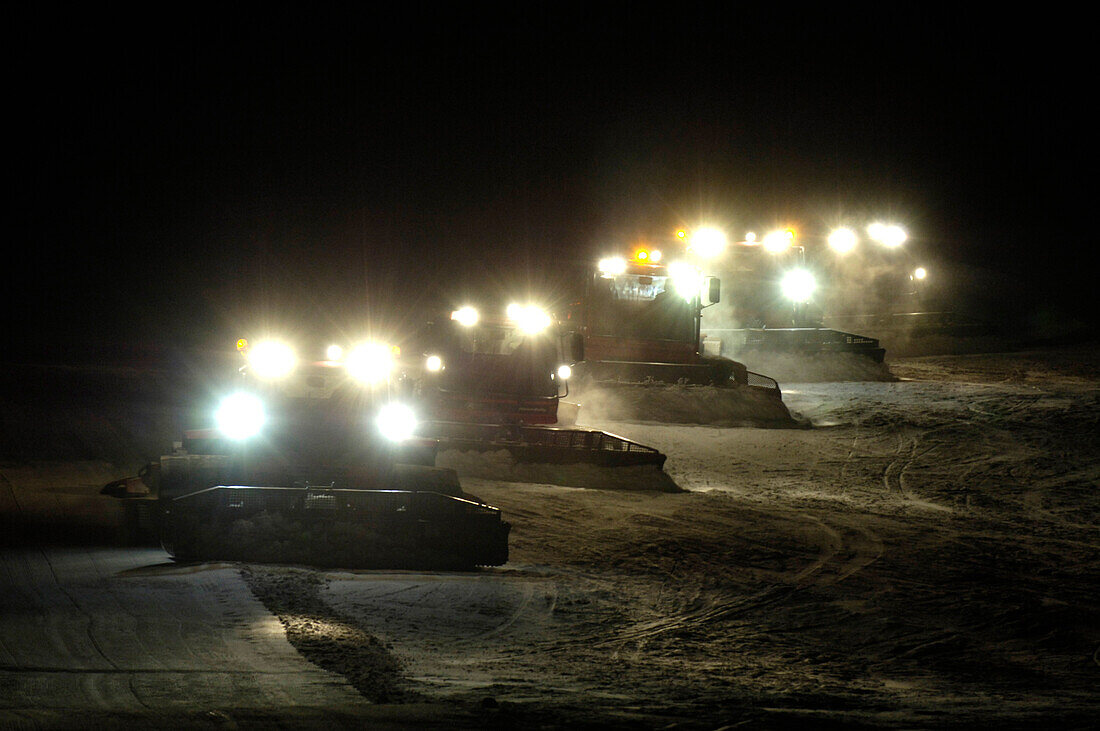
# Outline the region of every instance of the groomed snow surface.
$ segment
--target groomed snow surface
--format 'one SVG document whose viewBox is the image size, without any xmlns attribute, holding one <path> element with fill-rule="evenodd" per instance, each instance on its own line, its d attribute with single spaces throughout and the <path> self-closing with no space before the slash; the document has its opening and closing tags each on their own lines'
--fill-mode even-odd
<svg viewBox="0 0 1100 731">
<path fill-rule="evenodd" d="M 889 362 L 896 381 L 780 383 L 796 428 L 599 419 L 582 412 L 579 421 L 658 448 L 669 456 L 664 471 L 683 491 L 560 486 L 465 477 L 464 489 L 501 508 L 512 525 L 511 561 L 502 568 L 464 573 L 349 571 L 237 564 L 174 565 L 161 550 L 120 546 L 121 507 L 95 494 L 104 482 L 134 473 L 146 444 L 191 417 L 181 405 L 134 397 L 123 405 L 60 404 L 6 415 L 0 510 L 9 541 L 0 554 L 0 725 L 24 727 L 300 727 L 881 728 L 1090 728 L 1100 716 L 1100 359 L 1095 346 L 1053 351 L 906 358 Z"/>
</svg>

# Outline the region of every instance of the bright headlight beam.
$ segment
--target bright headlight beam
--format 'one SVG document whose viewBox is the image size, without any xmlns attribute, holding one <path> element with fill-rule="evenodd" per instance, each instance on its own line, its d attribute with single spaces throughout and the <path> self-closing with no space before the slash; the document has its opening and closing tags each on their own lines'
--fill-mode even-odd
<svg viewBox="0 0 1100 731">
<path fill-rule="evenodd" d="M 867 230 L 869 236 L 875 241 L 888 248 L 896 248 L 902 245 L 907 239 L 907 234 L 900 226 L 894 225 L 888 225 L 880 223 L 872 223 Z"/>
<path fill-rule="evenodd" d="M 412 436 L 415 432 L 418 422 L 413 410 L 405 404 L 397 402 L 392 402 L 381 408 L 376 419 L 376 426 L 383 437 L 391 441 L 400 442 Z"/>
<path fill-rule="evenodd" d="M 296 366 L 297 358 L 292 348 L 287 344 L 277 341 L 262 341 L 248 351 L 248 358 L 253 374 L 259 378 L 270 379 L 282 378 L 290 374 Z"/>
<path fill-rule="evenodd" d="M 811 273 L 803 269 L 795 269 L 787 273 L 782 279 L 780 284 L 783 295 L 796 304 L 805 303 L 810 301 L 816 288 L 816 280 Z"/>
<path fill-rule="evenodd" d="M 781 231 L 774 231 L 765 235 L 762 244 L 766 251 L 775 254 L 781 253 L 791 247 L 793 239 L 793 232 L 786 230 Z"/>
<path fill-rule="evenodd" d="M 479 313 L 474 307 L 466 306 L 452 312 L 451 319 L 457 322 L 464 327 L 471 327 L 477 324 L 479 320 Z"/>
<path fill-rule="evenodd" d="M 705 227 L 697 230 L 691 235 L 690 248 L 693 253 L 702 258 L 709 259 L 716 258 L 724 252 L 727 242 L 726 234 L 721 230 L 711 227 Z"/>
<path fill-rule="evenodd" d="M 703 277 L 699 269 L 692 265 L 684 262 L 674 262 L 669 265 L 668 270 L 672 286 L 676 293 L 688 301 L 692 300 L 702 291 Z"/>
<path fill-rule="evenodd" d="M 393 366 L 393 355 L 390 348 L 378 343 L 366 343 L 355 347 L 349 354 L 346 361 L 347 372 L 353 378 L 363 383 L 374 384 L 384 381 L 389 377 Z"/>
<path fill-rule="evenodd" d="M 623 274 L 626 270 L 626 259 L 619 257 L 609 257 L 600 260 L 598 264 L 598 269 L 603 276 L 608 277 Z"/>
<path fill-rule="evenodd" d="M 261 431 L 266 421 L 266 414 L 261 400 L 253 394 L 245 392 L 238 392 L 226 397 L 219 405 L 214 415 L 216 425 L 220 432 L 230 439 L 238 441 L 250 438 Z"/>
<path fill-rule="evenodd" d="M 521 332 L 527 334 L 537 334 L 550 326 L 552 319 L 546 311 L 534 305 L 528 305 L 510 304 L 507 309 L 506 314 L 516 325 Z"/>
<path fill-rule="evenodd" d="M 831 232 L 828 238 L 828 244 L 831 249 L 839 254 L 846 254 L 852 251 L 855 247 L 857 242 L 857 238 L 855 234 L 851 229 L 845 228 L 838 228 Z"/>
</svg>

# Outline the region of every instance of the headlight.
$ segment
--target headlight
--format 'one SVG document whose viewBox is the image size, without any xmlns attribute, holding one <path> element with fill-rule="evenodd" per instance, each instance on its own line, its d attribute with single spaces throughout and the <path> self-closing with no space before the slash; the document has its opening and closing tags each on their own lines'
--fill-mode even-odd
<svg viewBox="0 0 1100 731">
<path fill-rule="evenodd" d="M 243 440 L 258 434 L 266 421 L 266 414 L 262 403 L 258 397 L 252 394 L 240 392 L 226 397 L 221 403 L 215 413 L 215 421 L 218 428 L 224 435 L 234 440 Z"/>
<path fill-rule="evenodd" d="M 901 246 L 907 239 L 907 234 L 900 226 L 894 225 L 888 225 L 880 223 L 874 223 L 867 227 L 868 234 L 873 240 L 888 248 L 895 248 Z"/>
<path fill-rule="evenodd" d="M 451 312 L 451 319 L 457 322 L 464 327 L 471 327 L 477 324 L 479 320 L 479 313 L 475 308 L 467 306 Z"/>
<path fill-rule="evenodd" d="M 571 377 L 572 373 L 570 365 L 562 364 L 557 370 L 557 377 L 559 380 L 566 381 Z"/>
<path fill-rule="evenodd" d="M 690 250 L 698 256 L 707 259 L 715 258 L 721 255 L 725 249 L 727 243 L 726 234 L 717 228 L 705 227 L 693 232 L 690 243 Z"/>
<path fill-rule="evenodd" d="M 620 257 L 611 257 L 602 259 L 598 263 L 598 269 L 602 276 L 607 277 L 611 277 L 622 274 L 626 271 L 626 260 Z"/>
<path fill-rule="evenodd" d="M 839 254 L 846 254 L 852 251 L 855 247 L 857 243 L 857 239 L 855 233 L 851 230 L 847 228 L 838 228 L 831 232 L 827 239 L 829 247 Z"/>
<path fill-rule="evenodd" d="M 814 276 L 809 272 L 803 269 L 796 269 L 787 273 L 783 278 L 780 284 L 783 295 L 795 303 L 805 303 L 810 301 L 816 288 L 816 282 Z"/>
<path fill-rule="evenodd" d="M 292 348 L 284 343 L 276 341 L 264 341 L 259 343 L 249 351 L 248 356 L 252 371 L 257 377 L 268 379 L 277 379 L 289 375 L 295 368 L 297 360 L 296 356 Z"/>
<path fill-rule="evenodd" d="M 440 356 L 436 355 L 429 355 L 425 361 L 425 367 L 428 372 L 440 372 L 443 368 L 443 362 Z"/>
<path fill-rule="evenodd" d="M 358 381 L 368 384 L 374 384 L 384 381 L 389 378 L 393 365 L 393 355 L 391 349 L 385 345 L 374 343 L 369 343 L 357 346 L 348 354 L 346 361 L 346 366 L 348 374 Z"/>
<path fill-rule="evenodd" d="M 509 319 L 515 322 L 518 329 L 524 334 L 533 335 L 543 331 L 550 326 L 552 320 L 549 314 L 537 306 L 529 305 L 510 304 L 507 308 L 506 314 Z"/>
<path fill-rule="evenodd" d="M 376 419 L 376 425 L 383 437 L 392 441 L 398 442 L 408 438 L 414 434 L 417 424 L 417 420 L 413 411 L 405 404 L 394 402 L 382 407 Z"/>
<path fill-rule="evenodd" d="M 793 242 L 793 232 L 788 230 L 769 232 L 764 238 L 762 243 L 766 251 L 770 253 L 777 254 L 781 253 L 790 248 Z"/>
<path fill-rule="evenodd" d="M 674 262 L 667 267 L 673 290 L 684 299 L 690 302 L 701 292 L 703 280 L 702 274 L 696 267 L 684 262 Z"/>
</svg>

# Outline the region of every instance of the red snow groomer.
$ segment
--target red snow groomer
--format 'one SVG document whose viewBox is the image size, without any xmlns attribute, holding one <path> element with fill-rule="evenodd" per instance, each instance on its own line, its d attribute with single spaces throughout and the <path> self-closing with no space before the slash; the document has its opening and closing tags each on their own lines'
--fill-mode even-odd
<svg viewBox="0 0 1100 731">
<path fill-rule="evenodd" d="M 773 378 L 749 370 L 741 361 L 704 351 L 701 330 L 702 312 L 720 300 L 721 284 L 717 277 L 705 276 L 701 268 L 687 258 L 674 258 L 666 263 L 658 250 L 638 247 L 631 257 L 608 257 L 580 270 L 569 285 L 573 294 L 559 315 L 563 330 L 583 354 L 574 367 L 573 389 L 583 412 L 598 419 L 781 428 L 796 424 L 783 401 L 779 385 Z"/>
<path fill-rule="evenodd" d="M 679 260 L 665 264 L 658 250 L 640 248 L 629 258 L 611 257 L 600 260 L 596 266 L 582 272 L 579 294 L 561 316 L 565 326 L 583 342 L 584 359 L 580 370 L 585 378 L 598 383 L 646 382 L 752 388 L 762 394 L 781 399 L 781 391 L 773 379 L 750 371 L 741 363 L 729 358 L 703 353 L 701 334 L 702 311 L 720 300 L 720 279 L 706 276 L 694 265 Z"/>
<path fill-rule="evenodd" d="M 494 316 L 468 306 L 452 312 L 450 316 L 428 324 L 420 335 L 416 348 L 424 359 L 421 374 L 421 398 L 433 420 L 469 423 L 546 425 L 559 423 L 559 401 L 567 394 L 572 362 L 569 344 L 564 342 L 554 322 L 544 310 L 534 306 L 514 304 Z"/>
<path fill-rule="evenodd" d="M 463 307 L 427 325 L 403 350 L 416 357 L 406 359 L 407 375 L 415 384 L 415 399 L 421 417 L 415 434 L 436 441 L 440 464 L 452 466 L 462 475 L 516 481 L 595 487 L 676 488 L 662 469 L 666 457 L 658 450 L 605 431 L 580 427 L 574 423 L 575 413 L 566 413 L 562 399 L 568 395 L 572 368 L 582 346 L 579 339 L 564 336 L 549 311 L 534 305 L 513 304 L 494 313 L 484 313 L 472 307 Z"/>
<path fill-rule="evenodd" d="M 745 240 L 730 243 L 709 265 L 721 272 L 731 291 L 723 305 L 708 312 L 702 331 L 710 348 L 789 381 L 893 380 L 884 362 L 886 353 L 878 338 L 828 327 L 823 307 L 853 297 L 861 300 L 861 275 L 870 280 L 877 266 L 822 261 L 820 256 L 811 259 L 791 228 L 771 232 L 758 241 L 751 233 Z M 836 282 L 829 284 L 827 274 L 831 271 Z"/>
<path fill-rule="evenodd" d="M 436 443 L 414 435 L 415 418 L 394 372 L 395 350 L 374 344 L 301 353 L 281 341 L 265 340 L 253 345 L 242 339 L 237 346 L 244 359 L 235 382 L 212 408 L 209 426 L 185 432 L 178 450 L 143 469 L 141 476 L 108 484 L 102 492 L 115 497 L 135 498 L 166 550 L 177 560 L 233 560 L 363 568 L 460 568 L 500 565 L 507 561 L 509 524 L 503 521 L 499 510 L 463 492 L 455 471 L 434 466 Z"/>
</svg>

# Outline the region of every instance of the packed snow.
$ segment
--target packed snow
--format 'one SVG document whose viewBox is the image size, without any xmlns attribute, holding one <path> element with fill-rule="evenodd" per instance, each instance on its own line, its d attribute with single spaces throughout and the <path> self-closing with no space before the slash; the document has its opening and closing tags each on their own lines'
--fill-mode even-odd
<svg viewBox="0 0 1100 731">
<path fill-rule="evenodd" d="M 462 487 L 501 509 L 512 524 L 511 560 L 502 568 L 463 573 L 350 571 L 255 565 L 173 565 L 158 551 L 104 545 L 118 506 L 104 507 L 96 489 L 133 466 L 95 456 L 104 444 L 136 443 L 133 419 L 68 409 L 68 426 L 38 433 L 66 435 L 53 453 L 6 455 L 2 513 L 14 530 L 52 513 L 70 524 L 100 523 L 104 529 L 73 540 L 7 547 L 0 605 L 0 676 L 19 692 L 0 695 L 0 720 L 57 727 L 89 718 L 124 726 L 175 718 L 211 725 L 281 720 L 354 725 L 358 721 L 407 727 L 472 726 L 674 728 L 852 726 L 892 728 L 1025 727 L 1089 728 L 1100 714 L 1100 527 L 1100 350 L 1090 346 L 1033 352 L 904 358 L 889 362 L 894 381 L 780 383 L 794 429 L 598 418 L 582 407 L 578 421 L 658 448 L 668 456 L 664 471 L 681 491 L 602 489 L 467 476 Z M 247 675 L 259 658 L 276 658 L 268 674 Z M 214 683 L 193 698 L 188 693 L 198 679 Z M 181 615 L 194 605 L 209 607 L 192 621 Z"/>
</svg>

